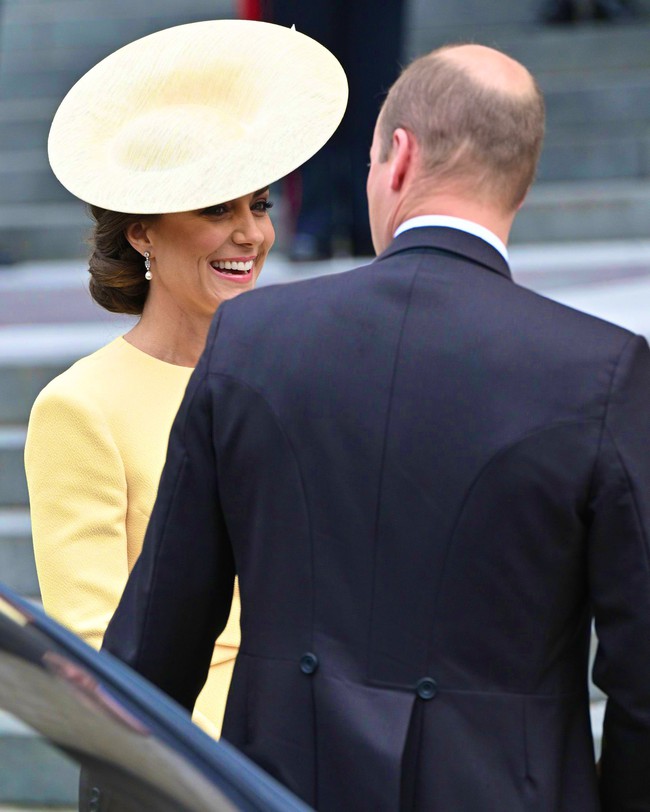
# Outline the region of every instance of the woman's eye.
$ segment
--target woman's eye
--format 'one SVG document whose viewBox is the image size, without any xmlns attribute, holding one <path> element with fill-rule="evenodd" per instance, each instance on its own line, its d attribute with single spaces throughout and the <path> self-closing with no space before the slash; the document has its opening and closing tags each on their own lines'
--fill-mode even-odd
<svg viewBox="0 0 650 812">
<path fill-rule="evenodd" d="M 271 209 L 274 205 L 273 201 L 269 200 L 259 200 L 254 203 L 252 207 L 253 211 L 265 212 Z"/>
<path fill-rule="evenodd" d="M 228 212 L 228 207 L 224 204 L 220 204 L 204 209 L 201 213 L 202 215 L 213 216 L 220 216 Z"/>
</svg>

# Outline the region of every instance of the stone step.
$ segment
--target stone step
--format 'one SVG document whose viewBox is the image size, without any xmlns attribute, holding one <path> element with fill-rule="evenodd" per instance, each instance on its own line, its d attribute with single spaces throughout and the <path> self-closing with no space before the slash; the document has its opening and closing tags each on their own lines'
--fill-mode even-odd
<svg viewBox="0 0 650 812">
<path fill-rule="evenodd" d="M 24 447 L 26 432 L 25 426 L 0 426 L 0 508 L 10 506 L 15 507 L 28 505 L 28 494 L 24 468 Z"/>
<path fill-rule="evenodd" d="M 85 204 L 69 194 L 69 200 L 65 203 L 41 203 L 19 204 L 15 203 L 0 205 L 0 230 L 18 229 L 22 226 L 32 228 L 37 227 L 40 223 L 45 231 L 50 226 L 57 227 L 61 226 L 84 225 L 86 232 L 92 223 L 87 214 Z"/>
<path fill-rule="evenodd" d="M 544 80 L 540 83 L 545 95 L 549 131 L 577 127 L 602 126 L 604 122 L 618 124 L 623 127 L 629 122 L 650 122 L 650 69 L 635 71 L 628 71 L 622 76 L 599 75 L 595 74 L 585 77 L 561 77 Z M 650 39 L 650 28 L 648 34 Z"/>
<path fill-rule="evenodd" d="M 639 179 L 650 176 L 650 121 L 618 127 L 614 123 L 609 129 L 607 126 L 549 130 L 541 157 L 538 173 L 539 182 L 577 180 Z"/>
<path fill-rule="evenodd" d="M 0 251 L 12 261 L 28 261 L 58 258 L 78 258 L 87 254 L 85 240 L 91 225 L 83 203 L 68 195 L 61 203 L 17 203 L 0 205 Z"/>
<path fill-rule="evenodd" d="M 621 26 L 606 26 L 595 24 L 563 28 L 539 26 L 530 31 L 521 30 L 512 35 L 506 29 L 494 36 L 494 44 L 524 64 L 541 80 L 560 74 L 588 78 L 592 72 L 618 72 L 623 79 L 626 71 L 650 67 L 650 50 L 648 46 L 650 22 L 647 18 L 638 24 Z"/>
<path fill-rule="evenodd" d="M 60 358 L 50 359 L 32 360 L 26 363 L 17 358 L 14 363 L 3 360 L 0 366 L 0 424 L 11 424 L 16 425 L 25 424 L 33 403 L 37 395 L 50 380 L 69 366 L 72 361 L 64 361 Z"/>
<path fill-rule="evenodd" d="M 406 8 L 405 52 L 408 59 L 449 42 L 477 42 L 501 48 L 537 71 L 553 70 L 552 65 L 560 69 L 589 69 L 593 59 L 593 67 L 628 64 L 629 55 L 626 51 L 636 50 L 648 54 L 647 42 L 638 33 L 650 20 L 650 0 L 636 0 L 639 18 L 628 23 L 611 25 L 583 20 L 578 25 L 552 26 L 541 23 L 538 18 L 542 0 L 491 0 L 490 4 L 479 0 L 466 0 L 462 3 L 434 3 L 430 0 L 410 0 Z"/>
<path fill-rule="evenodd" d="M 94 48 L 90 47 L 84 42 L 80 42 L 73 48 L 55 46 L 44 48 L 36 52 L 25 50 L 12 51 L 10 63 L 4 66 L 4 70 L 14 73 L 43 74 L 53 71 L 66 71 L 75 72 L 80 75 L 91 67 L 102 58 Z"/>
<path fill-rule="evenodd" d="M 141 4 L 120 0 L 107 3 L 96 0 L 38 3 L 5 0 L 3 23 L 0 33 L 0 51 L 3 56 L 3 70 L 0 74 L 0 96 L 4 99 L 24 99 L 48 95 L 60 99 L 80 76 L 97 61 L 130 41 L 167 27 L 208 19 L 231 18 L 235 13 L 235 3 L 231 0 L 193 0 L 180 6 L 175 0 L 157 0 L 154 10 L 150 4 Z"/>
<path fill-rule="evenodd" d="M 54 807 L 50 805 L 46 806 L 39 804 L 35 806 L 30 804 L 28 805 L 21 805 L 20 807 L 13 805 L 6 805 L 0 802 L 0 812 L 77 812 L 79 806 L 58 806 Z"/>
<path fill-rule="evenodd" d="M 110 19 L 122 19 L 131 20 L 141 18 L 149 20 L 154 19 L 164 21 L 167 17 L 177 18 L 189 15 L 207 15 L 204 19 L 214 19 L 235 16 L 236 0 L 187 0 L 182 6 L 184 14 L 179 14 L 179 0 L 153 0 L 147 3 L 135 3 L 131 0 L 111 0 L 110 4 L 102 0 L 27 0 L 4 0 L 3 22 L 5 26 L 29 23 L 45 24 L 67 20 L 83 20 L 90 21 Z"/>
<path fill-rule="evenodd" d="M 512 243 L 535 243 L 571 241 L 640 239 L 647 237 L 650 218 L 650 181 L 634 180 L 614 180 L 606 181 L 590 180 L 581 182 L 538 183 L 532 190 L 517 218 L 511 236 Z"/>
<path fill-rule="evenodd" d="M 501 29 L 506 28 L 521 29 L 533 24 L 537 15 L 537 0 L 520 0 L 514 4 L 511 0 L 491 0 L 489 4 L 481 0 L 465 0 L 461 3 L 437 3 L 433 5 L 430 0 L 410 0 L 406 5 L 406 21 L 407 31 L 414 36 L 417 29 L 426 32 L 421 41 L 425 46 L 431 34 L 437 32 L 454 38 L 466 31 L 487 32 L 493 28 Z"/>
<path fill-rule="evenodd" d="M 106 54 L 95 51 L 89 62 L 70 69 L 34 70 L 16 70 L 11 66 L 4 69 L 0 83 L 0 90 L 4 99 L 9 100 L 22 100 L 47 96 L 61 100 L 67 92 L 83 74 L 90 67 Z M 107 53 L 114 49 L 108 49 Z"/>
<path fill-rule="evenodd" d="M 28 150 L 16 150 L 0 152 L 0 206 L 10 204 L 32 203 L 69 202 L 74 199 L 70 194 L 59 182 L 49 167 L 45 143 L 38 147 Z"/>
<path fill-rule="evenodd" d="M 50 124 L 59 102 L 61 98 L 39 98 L 19 99 L 0 99 L 0 152 L 17 150 L 21 151 L 35 149 L 45 151 Z"/>
<path fill-rule="evenodd" d="M 633 23 L 622 25 L 607 25 L 586 22 L 575 26 L 551 26 L 539 24 L 528 3 L 522 2 L 514 4 L 506 0 L 511 13 L 509 19 L 507 12 L 494 19 L 488 19 L 492 4 L 484 4 L 473 14 L 466 14 L 459 20 L 459 7 L 454 4 L 437 7 L 435 15 L 431 13 L 430 0 L 411 0 L 412 8 L 408 16 L 404 50 L 407 61 L 418 55 L 450 42 L 472 41 L 499 48 L 524 64 L 540 79 L 559 74 L 581 75 L 587 77 L 591 71 L 620 71 L 648 67 L 650 63 L 650 52 L 647 46 L 650 23 L 650 2 L 644 2 L 641 17 Z M 449 17 L 439 14 L 446 10 Z"/>
<path fill-rule="evenodd" d="M 11 588 L 22 595 L 30 597 L 38 597 L 40 593 L 36 572 L 32 545 L 29 512 L 27 508 L 0 508 L 0 579 Z"/>
<path fill-rule="evenodd" d="M 75 50 L 80 47 L 84 50 L 92 49 L 98 60 L 125 44 L 155 31 L 176 25 L 208 19 L 228 18 L 233 16 L 233 3 L 225 0 L 193 0 L 181 6 L 176 2 L 158 2 L 153 13 L 150 4 L 141 4 L 120 0 L 109 3 L 102 3 L 91 0 L 81 3 L 76 0 L 66 3 L 52 3 L 50 7 L 30 8 L 30 3 L 8 3 L 4 16 L 1 37 L 3 61 L 10 66 L 13 53 L 26 52 L 37 53 L 51 48 Z M 2 77 L 0 85 L 3 91 L 11 92 L 11 84 Z"/>
<path fill-rule="evenodd" d="M 122 316 L 90 323 L 22 324 L 0 328 L 0 422 L 0 426 L 25 426 L 35 398 L 46 384 L 80 358 L 93 352 L 133 327 L 134 317 Z"/>
</svg>

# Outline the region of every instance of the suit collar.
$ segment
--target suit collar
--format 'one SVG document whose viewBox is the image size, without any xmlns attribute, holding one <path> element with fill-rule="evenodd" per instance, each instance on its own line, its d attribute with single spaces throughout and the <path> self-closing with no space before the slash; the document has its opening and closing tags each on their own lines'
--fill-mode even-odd
<svg viewBox="0 0 650 812">
<path fill-rule="evenodd" d="M 379 255 L 375 261 L 379 261 L 403 252 L 432 249 L 455 255 L 480 265 L 509 279 L 512 278 L 508 264 L 502 255 L 493 247 L 481 238 L 453 228 L 431 226 L 410 229 L 398 235 L 385 250 Z"/>
</svg>

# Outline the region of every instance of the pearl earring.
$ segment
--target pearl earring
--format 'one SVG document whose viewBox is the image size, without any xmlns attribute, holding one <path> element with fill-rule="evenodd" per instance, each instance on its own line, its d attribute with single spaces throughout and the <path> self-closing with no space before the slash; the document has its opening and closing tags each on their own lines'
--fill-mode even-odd
<svg viewBox="0 0 650 812">
<path fill-rule="evenodd" d="M 149 282 L 152 278 L 151 267 L 150 254 L 147 250 L 144 253 L 145 279 Z"/>
</svg>

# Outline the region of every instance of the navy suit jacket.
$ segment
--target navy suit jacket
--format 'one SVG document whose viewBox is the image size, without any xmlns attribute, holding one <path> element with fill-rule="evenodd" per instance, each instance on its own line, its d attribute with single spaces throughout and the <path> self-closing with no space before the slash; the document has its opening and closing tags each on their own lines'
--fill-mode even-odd
<svg viewBox="0 0 650 812">
<path fill-rule="evenodd" d="M 477 236 L 430 226 L 404 232 L 370 265 L 344 274 L 258 290 L 221 305 L 174 426 L 164 472 L 143 550 L 106 637 L 105 646 L 191 709 L 208 671 L 213 642 L 227 621 L 235 572 L 240 579 L 242 640 L 226 712 L 223 735 L 322 812 L 420 810 L 424 812 L 637 812 L 650 809 L 650 360 L 646 340 L 515 285 L 503 257 Z M 608 695 L 601 781 L 597 780 L 590 729 L 587 678 L 590 625 L 594 615 L 600 641 L 594 679 Z"/>
</svg>

